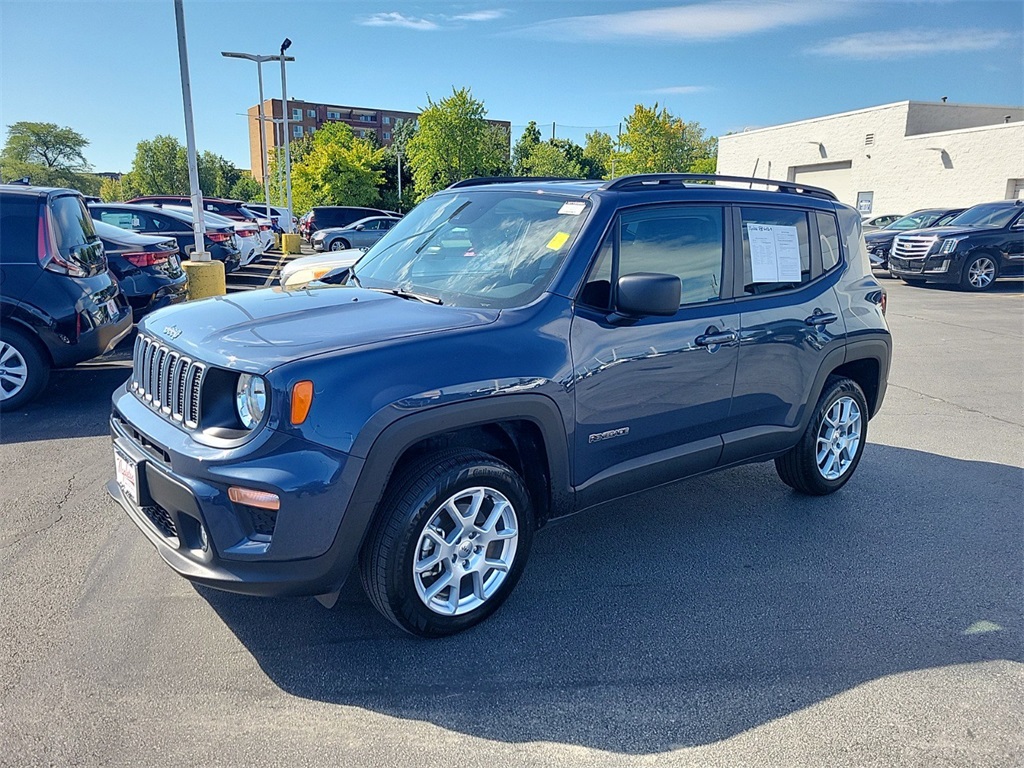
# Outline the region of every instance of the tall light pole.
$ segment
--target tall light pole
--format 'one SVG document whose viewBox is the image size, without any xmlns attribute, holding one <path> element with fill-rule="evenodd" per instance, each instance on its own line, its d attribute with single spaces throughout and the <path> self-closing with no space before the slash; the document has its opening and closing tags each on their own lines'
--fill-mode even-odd
<svg viewBox="0 0 1024 768">
<path fill-rule="evenodd" d="M 288 123 L 288 104 L 286 82 L 285 52 L 292 44 L 291 39 L 285 38 L 281 45 L 279 58 L 281 63 L 282 93 L 283 120 L 285 155 L 285 164 L 287 207 L 290 215 L 293 213 L 292 200 L 292 190 L 290 168 L 290 139 Z M 292 232 L 292 226 L 290 218 L 287 227 L 288 233 Z"/>
<path fill-rule="evenodd" d="M 253 61 L 257 64 L 259 94 L 258 113 L 261 150 L 262 174 L 265 196 L 267 218 L 272 218 L 270 210 L 270 183 L 268 167 L 268 148 L 266 138 L 263 85 L 262 72 L 262 66 L 263 62 L 278 60 L 281 56 L 253 54 L 236 52 L 222 52 L 222 57 L 235 58 Z M 294 61 L 294 57 L 284 57 L 288 61 Z"/>
<path fill-rule="evenodd" d="M 177 39 L 185 121 L 188 167 L 193 217 L 193 230 L 195 241 L 195 248 L 190 260 L 197 261 L 210 261 L 210 254 L 205 251 L 205 230 L 203 216 L 203 202 L 202 191 L 199 184 L 197 156 L 194 127 L 189 70 L 182 0 L 174 0 Z"/>
</svg>

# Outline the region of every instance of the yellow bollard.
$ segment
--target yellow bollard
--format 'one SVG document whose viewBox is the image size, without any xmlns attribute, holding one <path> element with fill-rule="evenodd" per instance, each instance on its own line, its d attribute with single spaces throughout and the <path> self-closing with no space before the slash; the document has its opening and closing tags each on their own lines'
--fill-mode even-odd
<svg viewBox="0 0 1024 768">
<path fill-rule="evenodd" d="M 274 232 L 274 250 L 280 250 L 282 244 L 281 239 L 281 233 Z"/>
<path fill-rule="evenodd" d="M 189 299 L 195 299 L 225 295 L 226 291 L 225 271 L 223 262 L 215 260 L 205 261 L 198 261 L 187 260 L 180 263 L 188 278 L 188 291 Z"/>
<path fill-rule="evenodd" d="M 286 254 L 301 254 L 301 235 L 294 233 L 286 233 L 282 235 L 282 251 Z"/>
</svg>

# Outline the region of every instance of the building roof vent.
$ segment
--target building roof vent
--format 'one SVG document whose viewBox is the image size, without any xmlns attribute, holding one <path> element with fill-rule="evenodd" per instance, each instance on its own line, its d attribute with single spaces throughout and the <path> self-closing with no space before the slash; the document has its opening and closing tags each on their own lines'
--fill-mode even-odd
<svg viewBox="0 0 1024 768">
<path fill-rule="evenodd" d="M 865 140 L 864 142 L 865 146 L 874 146 L 875 135 L 873 133 L 869 133 L 865 135 Z"/>
</svg>

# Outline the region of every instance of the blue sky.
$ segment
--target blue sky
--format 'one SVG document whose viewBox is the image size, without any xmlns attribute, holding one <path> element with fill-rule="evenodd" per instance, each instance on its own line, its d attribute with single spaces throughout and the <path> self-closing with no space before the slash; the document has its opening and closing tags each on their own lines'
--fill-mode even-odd
<svg viewBox="0 0 1024 768">
<path fill-rule="evenodd" d="M 530 119 L 538 122 L 547 137 L 555 121 L 557 135 L 580 141 L 594 127 L 612 133 L 636 103 L 659 103 L 683 119 L 700 121 L 712 135 L 908 99 L 1006 105 L 1024 105 L 1024 2 L 1014 1 L 723 0 L 719 2 L 580 2 L 505 0 L 490 2 L 313 1 L 261 2 L 185 0 L 198 146 L 225 156 L 243 168 L 249 165 L 245 110 L 257 101 L 255 64 L 221 58 L 222 49 L 274 54 L 285 35 L 293 40 L 288 76 L 289 96 L 314 101 L 414 111 L 464 85 L 485 103 L 491 118 L 512 121 L 514 141 Z M 136 143 L 164 132 L 185 139 L 172 0 L 61 2 L 0 0 L 0 124 L 32 119 L 72 126 L 92 142 L 86 154 L 97 170 L 129 170 Z M 279 72 L 265 67 L 266 95 L 280 96 Z"/>
</svg>

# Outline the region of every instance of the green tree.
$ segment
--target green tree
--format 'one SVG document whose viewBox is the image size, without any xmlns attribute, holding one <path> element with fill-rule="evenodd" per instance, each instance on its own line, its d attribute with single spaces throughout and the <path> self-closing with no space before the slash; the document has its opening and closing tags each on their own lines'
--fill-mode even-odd
<svg viewBox="0 0 1024 768">
<path fill-rule="evenodd" d="M 626 129 L 614 154 L 616 174 L 687 172 L 695 162 L 715 156 L 716 150 L 716 140 L 705 138 L 705 129 L 697 122 L 687 123 L 663 109 L 659 110 L 656 102 L 652 108 L 637 104 L 632 115 L 626 118 Z"/>
<path fill-rule="evenodd" d="M 264 188 L 255 179 L 250 173 L 243 172 L 235 183 L 233 184 L 228 193 L 228 198 L 233 199 L 242 200 L 248 202 L 260 202 L 264 200 Z"/>
<path fill-rule="evenodd" d="M 198 168 L 200 187 L 205 196 L 224 198 L 229 198 L 232 188 L 242 176 L 242 171 L 232 163 L 221 156 L 209 151 L 203 151 L 198 158 Z"/>
<path fill-rule="evenodd" d="M 185 195 L 190 194 L 187 151 L 177 138 L 169 135 L 159 135 L 150 140 L 143 140 L 138 142 L 132 165 L 128 187 L 138 195 Z"/>
<path fill-rule="evenodd" d="M 569 140 L 559 139 L 554 139 L 547 142 L 541 142 L 532 147 L 529 153 L 521 162 L 522 176 L 549 176 L 569 178 L 583 178 L 583 171 L 581 163 L 582 157 L 582 149 Z"/>
<path fill-rule="evenodd" d="M 103 178 L 99 190 L 99 195 L 104 202 L 119 202 L 128 198 L 126 198 L 121 180 L 110 178 Z"/>
<path fill-rule="evenodd" d="M 407 212 L 413 205 L 415 198 L 414 180 L 408 159 L 407 146 L 410 139 L 416 134 L 417 121 L 398 119 L 392 127 L 391 145 L 385 148 L 381 169 L 384 175 L 384 180 L 380 189 L 380 205 L 387 209 Z M 401 200 L 398 195 L 398 179 L 399 167 L 401 171 Z"/>
<path fill-rule="evenodd" d="M 526 176 L 530 174 L 525 167 L 533 151 L 541 142 L 541 134 L 535 121 L 529 121 L 522 135 L 512 149 L 511 159 L 512 173 L 517 176 Z"/>
<path fill-rule="evenodd" d="M 303 153 L 300 161 L 293 163 L 292 174 L 294 206 L 297 212 L 301 213 L 316 205 L 371 205 L 379 200 L 378 188 L 384 179 L 380 167 L 383 161 L 384 149 L 374 149 L 370 141 L 355 138 L 351 128 L 343 123 L 330 123 L 318 130 L 309 141 L 309 146 Z"/>
<path fill-rule="evenodd" d="M 408 142 L 407 151 L 414 178 L 417 201 L 462 179 L 499 174 L 508 167 L 508 133 L 502 130 L 497 130 L 484 119 L 487 113 L 482 101 L 475 99 L 468 88 L 454 89 L 452 95 L 435 103 L 428 97 L 428 104 L 419 117 L 417 134 Z"/>
<path fill-rule="evenodd" d="M 596 179 L 607 178 L 611 175 L 611 162 L 614 145 L 612 138 L 609 134 L 596 130 L 585 135 L 585 144 L 583 150 L 583 168 L 586 178 Z"/>
<path fill-rule="evenodd" d="M 93 170 L 83 154 L 89 143 L 83 136 L 69 127 L 61 127 L 54 123 L 20 121 L 8 126 L 6 142 L 0 154 L 0 178 L 10 180 L 28 177 L 32 183 L 39 185 L 76 188 L 88 194 L 95 194 L 100 188 L 100 179 L 89 172 Z"/>
</svg>

